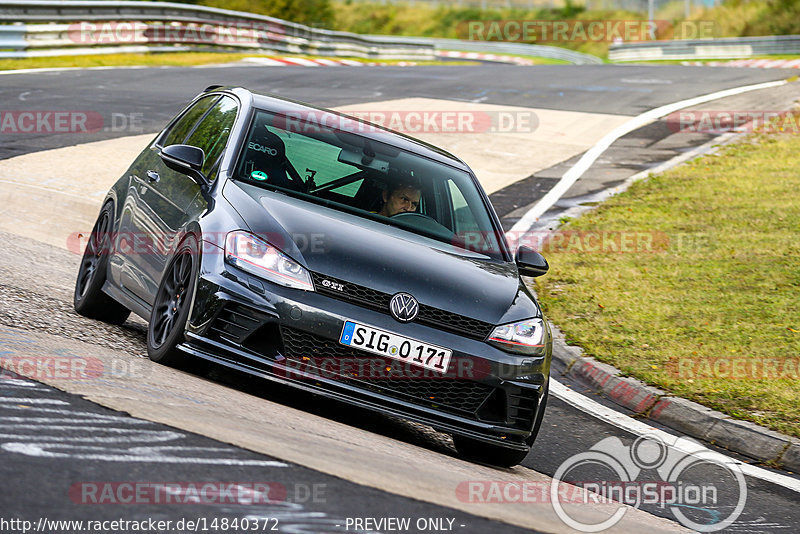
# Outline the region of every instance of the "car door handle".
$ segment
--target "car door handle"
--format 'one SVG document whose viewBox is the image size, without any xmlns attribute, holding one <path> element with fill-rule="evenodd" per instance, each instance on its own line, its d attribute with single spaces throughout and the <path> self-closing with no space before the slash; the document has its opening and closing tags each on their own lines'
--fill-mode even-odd
<svg viewBox="0 0 800 534">
<path fill-rule="evenodd" d="M 147 170 L 146 174 L 150 182 L 158 182 L 160 179 L 158 172 L 151 170 Z"/>
</svg>

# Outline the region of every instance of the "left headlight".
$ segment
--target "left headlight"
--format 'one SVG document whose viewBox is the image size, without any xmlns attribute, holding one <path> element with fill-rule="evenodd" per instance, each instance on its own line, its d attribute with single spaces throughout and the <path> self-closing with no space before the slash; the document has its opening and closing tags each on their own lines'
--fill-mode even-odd
<svg viewBox="0 0 800 534">
<path fill-rule="evenodd" d="M 266 241 L 248 232 L 242 231 L 234 231 L 227 234 L 225 248 L 225 261 L 243 270 L 281 285 L 310 291 L 314 290 L 309 273 L 304 267 L 290 258 L 277 248 Z"/>
<path fill-rule="evenodd" d="M 510 352 L 525 354 L 537 354 L 542 352 L 545 347 L 546 335 L 546 327 L 542 318 L 534 318 L 527 320 L 509 324 L 497 326 L 492 332 L 487 341 L 501 349 Z"/>
</svg>

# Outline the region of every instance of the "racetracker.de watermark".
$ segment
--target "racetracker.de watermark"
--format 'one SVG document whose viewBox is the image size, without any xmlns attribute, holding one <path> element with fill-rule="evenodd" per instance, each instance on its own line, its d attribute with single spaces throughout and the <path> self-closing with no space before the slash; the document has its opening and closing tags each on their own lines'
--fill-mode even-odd
<svg viewBox="0 0 800 534">
<path fill-rule="evenodd" d="M 160 504 L 167 505 L 178 504 L 195 505 L 248 505 L 271 504 L 289 501 L 296 502 L 325 502 L 326 484 L 296 484 L 289 488 L 281 483 L 269 481 L 263 482 L 177 481 L 173 482 L 157 481 L 87 481 L 73 483 L 69 488 L 68 493 L 70 500 L 77 504 L 96 505 L 100 504 L 123 505 Z"/>
<path fill-rule="evenodd" d="M 463 22 L 457 28 L 457 35 L 463 39 L 483 41 L 557 43 L 607 42 L 612 43 L 651 41 L 659 39 L 662 35 L 670 35 L 676 39 L 714 38 L 716 26 L 715 21 L 685 21 L 675 24 L 666 20 L 563 20 L 547 20 L 515 19 L 513 20 L 476 20 Z"/>
<path fill-rule="evenodd" d="M 281 41 L 285 39 L 285 29 L 280 25 L 268 22 L 259 22 L 201 23 L 123 22 L 108 21 L 104 22 L 82 22 L 70 24 L 67 31 L 69 39 L 74 43 L 84 45 L 134 44 L 198 44 L 240 46 L 252 46 L 267 42 Z"/>
<path fill-rule="evenodd" d="M 323 111 L 288 111 L 277 114 L 272 123 L 274 127 L 299 134 L 345 131 L 359 134 L 377 132 L 387 129 L 408 134 L 441 133 L 464 134 L 478 134 L 493 133 L 502 134 L 535 132 L 539 125 L 538 115 L 530 110 L 505 110 L 347 110 L 345 116 Z"/>
<path fill-rule="evenodd" d="M 0 346 L 0 380 L 6 379 L 15 380 L 23 377 L 41 381 L 84 381 L 106 379 L 136 378 L 141 379 L 150 376 L 153 368 L 143 360 L 115 358 L 104 361 L 95 357 L 72 354 L 65 350 L 58 350 L 53 354 L 44 354 L 16 353 L 10 350 L 3 350 Z"/>
<path fill-rule="evenodd" d="M 276 374 L 295 380 L 315 380 L 322 378 L 333 380 L 385 380 L 389 381 L 408 380 L 478 380 L 492 375 L 491 363 L 483 359 L 474 359 L 467 357 L 455 357 L 450 360 L 448 368 L 442 372 L 424 367 L 419 363 L 379 357 L 370 358 L 361 356 L 345 357 L 341 356 L 331 357 L 318 357 L 311 355 L 299 355 L 301 356 L 282 361 L 282 367 L 274 370 Z M 399 347 L 389 345 L 379 339 L 375 342 L 378 349 L 391 352 L 401 358 Z M 506 368 L 510 371 L 516 370 L 516 366 L 505 366 L 501 364 L 496 372 L 502 373 Z"/>
<path fill-rule="evenodd" d="M 518 245 L 524 245 L 539 251 L 544 254 L 563 253 L 602 253 L 639 254 L 662 253 L 670 249 L 670 244 L 674 247 L 676 243 L 671 241 L 670 235 L 662 231 L 654 230 L 631 231 L 623 230 L 565 230 L 556 232 L 544 231 L 522 232 L 516 234 L 506 233 L 506 237 Z M 481 242 L 478 234 L 467 233 L 459 235 L 467 245 Z"/>
<path fill-rule="evenodd" d="M 87 110 L 24 110 L 20 111 L 0 110 L 0 135 L 17 134 L 38 134 L 43 133 L 66 134 L 91 134 L 99 132 L 123 132 L 138 133 L 143 132 L 143 114 L 138 112 L 128 113 L 112 112 L 106 117 L 97 111 Z"/>
<path fill-rule="evenodd" d="M 90 240 L 94 240 L 93 251 L 97 254 L 151 255 L 161 256 L 175 250 L 182 236 L 171 234 L 151 232 L 123 231 L 105 233 L 73 232 L 67 236 L 66 245 L 67 250 L 75 254 L 83 254 Z M 279 249 L 295 248 L 302 253 L 323 254 L 327 252 L 325 234 L 321 232 L 284 234 L 275 232 L 255 234 L 258 238 Z M 228 232 L 204 232 L 201 243 L 202 255 L 224 254 Z"/>
<path fill-rule="evenodd" d="M 711 379 L 740 380 L 800 380 L 800 357 L 741 357 L 714 356 L 710 357 L 702 357 L 682 358 L 668 363 L 665 367 L 671 376 L 683 380 L 690 379 L 694 380 Z"/>
<path fill-rule="evenodd" d="M 779 133 L 800 134 L 800 114 L 786 111 L 768 110 L 685 110 L 672 113 L 665 120 L 670 131 L 678 133 L 701 133 L 720 134 L 730 132 L 749 132 L 758 131 L 764 133 Z"/>
<path fill-rule="evenodd" d="M 713 237 L 703 234 L 669 233 L 658 230 L 568 230 L 554 232 L 544 231 L 508 232 L 504 235 L 514 248 L 523 245 L 546 254 L 656 254 L 670 252 L 687 252 L 700 250 L 712 244 Z M 75 254 L 83 254 L 90 239 L 94 239 L 93 249 L 96 254 L 153 255 L 161 256 L 174 251 L 182 236 L 152 232 L 121 231 L 98 234 L 83 232 L 73 232 L 67 236 L 66 249 Z M 271 232 L 254 235 L 279 250 L 295 249 L 304 254 L 326 254 L 332 245 L 324 232 L 286 234 Z M 451 242 L 454 246 L 477 252 L 497 252 L 499 234 L 491 232 L 467 231 L 453 234 Z M 227 232 L 204 232 L 201 241 L 201 251 L 203 255 L 225 254 Z"/>
</svg>

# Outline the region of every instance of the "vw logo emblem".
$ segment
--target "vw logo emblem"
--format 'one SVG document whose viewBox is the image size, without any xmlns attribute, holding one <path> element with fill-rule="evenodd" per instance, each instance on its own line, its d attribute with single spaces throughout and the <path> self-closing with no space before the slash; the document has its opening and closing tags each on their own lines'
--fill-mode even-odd
<svg viewBox="0 0 800 534">
<path fill-rule="evenodd" d="M 401 322 L 408 322 L 412 321 L 417 317 L 419 310 L 419 305 L 416 299 L 411 295 L 407 293 L 397 293 L 392 298 L 389 307 L 391 315 L 397 320 Z"/>
</svg>

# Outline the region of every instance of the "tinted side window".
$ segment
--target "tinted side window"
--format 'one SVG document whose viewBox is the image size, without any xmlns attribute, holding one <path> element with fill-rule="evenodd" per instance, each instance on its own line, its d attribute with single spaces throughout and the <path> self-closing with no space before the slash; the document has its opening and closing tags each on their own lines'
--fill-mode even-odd
<svg viewBox="0 0 800 534">
<path fill-rule="evenodd" d="M 161 139 L 159 144 L 164 147 L 176 144 L 183 144 L 186 137 L 192 129 L 195 124 L 214 103 L 218 99 L 217 95 L 209 97 L 205 97 L 201 99 L 190 108 L 178 121 L 174 123 Z"/>
<path fill-rule="evenodd" d="M 184 143 L 203 149 L 205 156 L 202 171 L 210 180 L 216 177 L 216 164 L 225 147 L 236 117 L 238 107 L 236 101 L 229 97 L 222 97 L 210 110 Z M 209 175 L 213 170 L 214 176 Z"/>
</svg>

